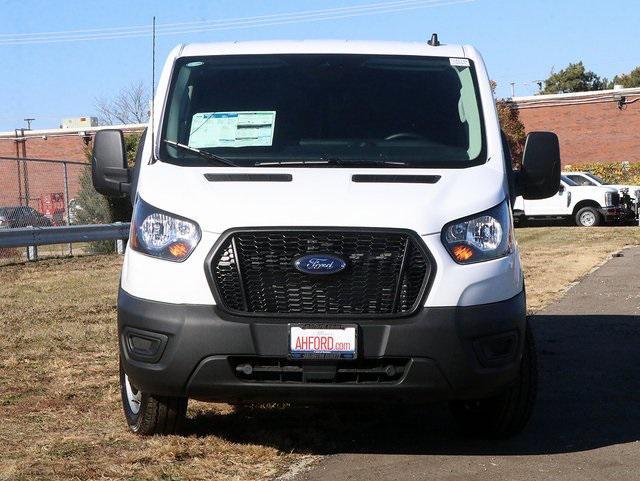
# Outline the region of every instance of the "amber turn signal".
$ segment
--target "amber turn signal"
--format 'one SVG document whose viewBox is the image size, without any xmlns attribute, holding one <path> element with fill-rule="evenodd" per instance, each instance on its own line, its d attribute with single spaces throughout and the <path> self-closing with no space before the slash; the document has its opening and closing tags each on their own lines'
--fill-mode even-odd
<svg viewBox="0 0 640 481">
<path fill-rule="evenodd" d="M 172 244 L 168 249 L 169 251 L 174 257 L 179 259 L 185 257 L 189 252 L 189 247 L 185 244 L 181 242 L 179 242 Z"/>
<path fill-rule="evenodd" d="M 474 254 L 473 249 L 467 245 L 460 244 L 453 246 L 452 251 L 453 255 L 458 262 L 463 262 L 468 260 L 472 258 Z"/>
</svg>

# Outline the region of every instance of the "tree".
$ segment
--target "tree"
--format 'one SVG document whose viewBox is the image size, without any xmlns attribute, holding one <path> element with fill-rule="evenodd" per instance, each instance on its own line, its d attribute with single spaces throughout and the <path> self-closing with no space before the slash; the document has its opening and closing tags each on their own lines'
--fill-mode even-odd
<svg viewBox="0 0 640 481">
<path fill-rule="evenodd" d="M 609 87 L 609 82 L 606 78 L 602 79 L 592 71 L 587 71 L 581 61 L 577 63 L 571 63 L 564 69 L 556 73 L 552 73 L 544 82 L 544 87 L 541 91 L 542 94 L 551 94 L 602 90 Z"/>
<path fill-rule="evenodd" d="M 640 65 L 626 74 L 616 75 L 613 80 L 613 85 L 621 85 L 626 88 L 640 87 Z"/>
<path fill-rule="evenodd" d="M 123 89 L 112 99 L 108 99 L 100 98 L 96 99 L 96 108 L 100 125 L 143 123 L 149 119 L 149 105 L 150 97 L 149 92 L 142 82 L 131 84 Z"/>
<path fill-rule="evenodd" d="M 525 128 L 519 117 L 519 112 L 515 104 L 511 100 L 503 99 L 497 99 L 496 105 L 500 126 L 506 137 L 512 157 L 512 164 L 515 169 L 521 167 L 522 157 L 526 136 Z M 495 81 L 491 81 L 491 86 L 494 93 L 497 85 Z"/>
</svg>

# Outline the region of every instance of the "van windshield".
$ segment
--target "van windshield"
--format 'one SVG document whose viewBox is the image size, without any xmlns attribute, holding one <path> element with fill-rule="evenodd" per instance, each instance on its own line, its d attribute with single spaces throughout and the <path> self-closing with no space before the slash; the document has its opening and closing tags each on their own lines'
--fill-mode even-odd
<svg viewBox="0 0 640 481">
<path fill-rule="evenodd" d="M 365 55 L 284 54 L 264 55 L 190 57 L 178 59 L 173 73 L 165 116 L 162 125 L 162 141 L 159 146 L 160 160 L 183 165 L 284 166 L 288 165 L 333 166 L 369 165 L 374 166 L 459 168 L 483 163 L 485 154 L 482 115 L 474 69 L 471 60 L 459 58 Z"/>
</svg>

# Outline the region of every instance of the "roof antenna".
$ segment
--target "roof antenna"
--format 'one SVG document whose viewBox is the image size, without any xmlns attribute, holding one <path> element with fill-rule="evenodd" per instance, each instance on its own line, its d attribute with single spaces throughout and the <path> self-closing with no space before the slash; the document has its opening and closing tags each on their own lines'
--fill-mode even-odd
<svg viewBox="0 0 640 481">
<path fill-rule="evenodd" d="M 150 164 L 153 164 L 155 161 L 155 137 L 154 118 L 155 114 L 154 110 L 155 88 L 155 61 L 156 39 L 156 18 L 157 17 L 153 16 L 152 27 L 152 70 L 151 93 L 151 105 L 150 112 L 151 120 L 150 124 L 151 130 L 151 145 L 152 153 Z"/>
<path fill-rule="evenodd" d="M 428 45 L 436 47 L 441 45 L 438 38 L 438 34 L 437 33 L 433 33 L 430 40 L 426 43 L 428 43 Z"/>
</svg>

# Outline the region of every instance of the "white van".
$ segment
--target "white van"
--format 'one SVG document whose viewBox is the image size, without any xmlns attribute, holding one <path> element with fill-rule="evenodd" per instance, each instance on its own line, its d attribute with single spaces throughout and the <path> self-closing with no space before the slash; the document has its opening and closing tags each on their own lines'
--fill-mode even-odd
<svg viewBox="0 0 640 481">
<path fill-rule="evenodd" d="M 185 416 L 187 398 L 234 403 L 261 402 L 311 403 L 334 402 L 421 403 L 436 400 L 449 401 L 454 414 L 467 427 L 491 436 L 518 433 L 529 417 L 536 393 L 536 361 L 533 340 L 527 325 L 523 276 L 512 224 L 511 205 L 516 196 L 543 198 L 557 193 L 560 169 L 558 139 L 553 133 L 529 133 L 521 172 L 515 175 L 501 134 L 488 76 L 482 58 L 472 46 L 441 46 L 436 39 L 429 43 L 326 41 L 229 43 L 181 45 L 172 51 L 159 79 L 152 120 L 140 148 L 134 170 L 127 169 L 121 131 L 104 129 L 94 137 L 93 182 L 99 193 L 131 196 L 134 212 L 118 298 L 122 399 L 128 425 L 139 434 L 176 432 Z"/>
</svg>

